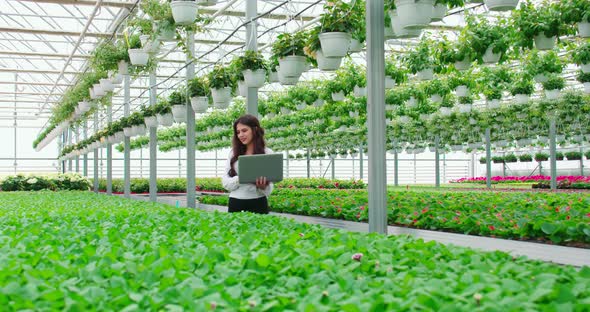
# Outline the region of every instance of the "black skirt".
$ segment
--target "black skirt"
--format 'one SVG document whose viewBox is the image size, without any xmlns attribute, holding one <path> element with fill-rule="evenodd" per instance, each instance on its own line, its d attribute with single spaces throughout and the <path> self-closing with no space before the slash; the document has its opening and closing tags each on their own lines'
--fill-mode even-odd
<svg viewBox="0 0 590 312">
<path fill-rule="evenodd" d="M 230 213 L 243 211 L 262 214 L 268 214 L 269 212 L 267 197 L 263 195 L 263 197 L 252 199 L 240 199 L 229 197 L 228 211 Z"/>
</svg>

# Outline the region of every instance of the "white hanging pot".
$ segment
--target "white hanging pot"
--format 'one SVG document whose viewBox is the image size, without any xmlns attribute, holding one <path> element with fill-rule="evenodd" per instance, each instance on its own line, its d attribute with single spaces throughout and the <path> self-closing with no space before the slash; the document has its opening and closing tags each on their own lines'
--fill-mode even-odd
<svg viewBox="0 0 590 312">
<path fill-rule="evenodd" d="M 144 122 L 147 128 L 148 127 L 157 127 L 158 125 L 158 121 L 156 116 L 147 116 L 149 117 L 144 117 Z"/>
<path fill-rule="evenodd" d="M 584 92 L 587 94 L 590 94 L 590 82 L 586 82 L 584 83 L 583 84 L 584 88 Z"/>
<path fill-rule="evenodd" d="M 148 53 L 142 49 L 128 49 L 128 52 L 130 60 L 132 65 L 139 66 L 143 66 L 147 65 L 149 57 Z"/>
<path fill-rule="evenodd" d="M 385 85 L 385 89 L 391 89 L 395 87 L 396 83 L 394 79 L 389 76 L 385 76 L 385 82 L 384 80 Z"/>
<path fill-rule="evenodd" d="M 406 108 L 413 108 L 417 106 L 417 102 L 414 96 L 411 96 L 410 99 L 408 99 L 405 103 Z"/>
<path fill-rule="evenodd" d="M 547 99 L 554 100 L 558 99 L 560 95 L 560 91 L 559 89 L 555 89 L 553 90 L 545 90 L 545 95 Z"/>
<path fill-rule="evenodd" d="M 495 109 L 499 108 L 501 103 L 499 99 L 492 99 L 487 101 L 487 105 L 489 109 Z"/>
<path fill-rule="evenodd" d="M 529 99 L 529 95 L 523 94 L 516 94 L 514 97 L 515 102 L 518 104 L 524 104 L 528 103 Z"/>
<path fill-rule="evenodd" d="M 586 63 L 588 64 L 582 64 L 581 63 L 580 68 L 583 73 L 590 73 L 590 63 Z"/>
<path fill-rule="evenodd" d="M 515 9 L 518 3 L 518 0 L 484 0 L 483 2 L 490 11 L 507 11 Z"/>
<path fill-rule="evenodd" d="M 464 59 L 461 61 L 457 61 L 454 63 L 455 67 L 458 71 L 463 71 L 468 70 L 471 66 L 471 61 L 468 59 Z"/>
<path fill-rule="evenodd" d="M 279 82 L 279 79 L 278 72 L 274 71 L 270 71 L 269 76 L 269 81 L 270 83 Z"/>
<path fill-rule="evenodd" d="M 321 49 L 317 51 L 316 52 L 316 57 L 318 65 L 318 68 L 322 71 L 334 71 L 338 69 L 340 67 L 342 59 L 341 57 L 325 57 Z"/>
<path fill-rule="evenodd" d="M 220 106 L 224 106 L 226 107 L 228 106 L 230 101 L 231 101 L 231 88 L 229 87 L 225 87 L 221 89 L 211 89 L 212 98 L 214 103 L 216 107 Z"/>
<path fill-rule="evenodd" d="M 535 36 L 534 35 L 534 39 L 535 47 L 539 50 L 552 50 L 555 44 L 555 37 L 547 37 L 542 33 Z"/>
<path fill-rule="evenodd" d="M 585 38 L 589 38 L 590 36 L 590 23 L 588 22 L 581 22 L 579 23 L 578 24 L 578 32 L 580 37 Z"/>
<path fill-rule="evenodd" d="M 280 70 L 279 79 L 281 74 L 285 77 L 298 77 L 305 71 L 306 67 L 306 58 L 303 56 L 289 56 L 279 59 L 279 66 Z"/>
<path fill-rule="evenodd" d="M 452 108 L 446 107 L 440 107 L 439 111 L 442 116 L 450 116 L 452 112 L 451 109 Z"/>
<path fill-rule="evenodd" d="M 139 38 L 140 38 L 141 46 L 144 47 L 145 47 L 150 37 L 150 35 L 140 35 Z"/>
<path fill-rule="evenodd" d="M 111 83 L 115 85 L 118 85 L 122 83 L 123 79 L 123 75 L 118 73 L 114 75 L 113 76 L 111 79 Z"/>
<path fill-rule="evenodd" d="M 118 73 L 122 75 L 127 75 L 128 73 L 128 63 L 122 60 L 118 62 Z"/>
<path fill-rule="evenodd" d="M 350 42 L 352 38 L 351 34 L 343 32 L 327 32 L 325 33 L 320 33 L 319 38 L 321 46 L 324 56 L 329 57 L 343 57 L 347 55 L 350 46 Z"/>
<path fill-rule="evenodd" d="M 167 29 L 162 29 L 158 35 L 157 39 L 161 41 L 174 41 L 176 36 L 176 32 L 174 28 L 169 28 Z"/>
<path fill-rule="evenodd" d="M 535 82 L 539 83 L 543 83 L 547 81 L 548 79 L 548 77 L 544 74 L 538 74 L 534 76 L 534 78 Z"/>
<path fill-rule="evenodd" d="M 493 50 L 494 46 L 492 45 L 490 45 L 486 50 L 482 58 L 485 64 L 486 63 L 496 63 L 500 60 L 501 54 L 502 53 L 493 53 Z"/>
<path fill-rule="evenodd" d="M 442 102 L 442 96 L 441 96 L 438 94 L 434 94 L 430 96 L 430 101 L 434 103 L 438 103 L 437 104 Z"/>
<path fill-rule="evenodd" d="M 459 85 L 461 86 L 457 86 L 455 90 L 457 96 L 462 97 L 464 97 L 468 95 L 469 91 L 468 87 L 464 85 Z"/>
<path fill-rule="evenodd" d="M 448 8 L 446 4 L 437 4 L 433 6 L 433 10 L 431 16 L 431 22 L 439 22 L 443 20 L 443 19 L 446 15 L 448 11 Z"/>
<path fill-rule="evenodd" d="M 244 97 L 244 98 L 247 97 L 248 89 L 244 81 L 238 81 L 238 90 L 239 96 Z"/>
<path fill-rule="evenodd" d="M 174 119 L 177 123 L 181 123 L 186 122 L 187 118 L 187 109 L 186 105 L 173 105 L 172 108 L 172 114 Z"/>
<path fill-rule="evenodd" d="M 172 125 L 174 121 L 173 116 L 171 113 L 168 113 L 164 114 L 158 114 L 156 115 L 157 119 L 159 125 L 161 125 L 165 127 L 168 127 Z"/>
<path fill-rule="evenodd" d="M 404 28 L 403 26 L 396 10 L 391 10 L 387 13 L 389 13 L 391 21 L 391 28 L 396 38 L 404 39 L 415 38 L 419 37 L 423 29 L 416 28 L 412 29 Z"/>
<path fill-rule="evenodd" d="M 141 124 L 142 125 L 134 125 L 132 126 L 134 135 L 140 136 L 145 135 L 146 131 L 146 129 L 145 125 Z"/>
<path fill-rule="evenodd" d="M 467 113 L 471 112 L 472 108 L 472 104 L 459 104 L 458 106 L 460 114 L 461 113 Z"/>
<path fill-rule="evenodd" d="M 355 97 L 362 97 L 366 96 L 366 87 L 360 87 L 355 85 L 353 89 L 353 93 Z"/>
<path fill-rule="evenodd" d="M 114 86 L 111 81 L 112 80 L 106 79 L 99 79 L 101 87 L 105 92 L 109 92 L 114 90 Z"/>
<path fill-rule="evenodd" d="M 363 47 L 363 45 L 359 40 L 352 38 L 350 43 L 349 52 L 352 53 L 357 53 L 362 51 Z"/>
<path fill-rule="evenodd" d="M 100 84 L 94 84 L 93 87 L 95 96 L 100 97 L 104 96 L 105 94 L 105 93 Z"/>
<path fill-rule="evenodd" d="M 243 73 L 245 85 L 248 87 L 256 88 L 260 88 L 263 87 L 266 79 L 266 71 L 262 69 L 258 69 L 253 71 L 248 69 L 241 72 Z"/>
<path fill-rule="evenodd" d="M 217 0 L 198 0 L 195 2 L 197 2 L 199 6 L 212 6 L 216 4 L 217 4 Z"/>
<path fill-rule="evenodd" d="M 299 76 L 289 77 L 285 75 L 284 74 L 282 70 L 279 65 L 278 70 L 278 74 L 279 82 L 283 85 L 294 85 L 298 82 L 300 75 Z"/>
<path fill-rule="evenodd" d="M 170 4 L 171 9 L 173 18 L 176 24 L 183 25 L 188 25 L 194 23 L 197 15 L 198 5 L 195 1 L 172 1 Z"/>
<path fill-rule="evenodd" d="M 209 100 L 207 96 L 201 96 L 197 97 L 192 97 L 191 100 L 191 105 L 195 113 L 204 113 L 207 111 L 209 104 Z"/>
<path fill-rule="evenodd" d="M 344 101 L 345 97 L 345 96 L 343 91 L 338 91 L 340 92 L 332 93 L 331 96 L 333 101 Z"/>
<path fill-rule="evenodd" d="M 417 75 L 418 79 L 423 80 L 432 80 L 433 78 L 434 73 L 433 72 L 433 68 L 427 68 L 417 72 Z"/>
<path fill-rule="evenodd" d="M 397 11 L 398 18 L 400 21 L 400 25 L 402 29 L 412 29 L 416 28 L 421 29 L 427 27 L 431 21 L 433 12 L 434 2 L 433 0 L 395 0 L 395 4 Z"/>
<path fill-rule="evenodd" d="M 124 127 L 123 130 L 124 136 L 129 137 L 133 136 L 133 134 L 134 134 L 132 130 L 133 130 L 132 127 Z"/>
</svg>

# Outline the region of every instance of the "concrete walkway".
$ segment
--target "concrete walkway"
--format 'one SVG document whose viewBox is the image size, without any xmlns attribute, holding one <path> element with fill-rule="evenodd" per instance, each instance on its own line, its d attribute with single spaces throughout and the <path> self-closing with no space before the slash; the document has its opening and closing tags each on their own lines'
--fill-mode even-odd
<svg viewBox="0 0 590 312">
<path fill-rule="evenodd" d="M 576 266 L 590 266 L 590 249 L 559 246 L 537 243 L 486 237 L 416 229 L 393 226 L 388 226 L 388 235 L 408 234 L 426 241 L 436 241 L 448 245 L 453 245 L 472 248 L 487 251 L 502 251 L 517 256 L 525 256 L 531 259 Z M 330 228 L 341 229 L 358 232 L 368 232 L 368 223 L 356 222 L 332 219 L 270 212 L 274 215 L 290 218 L 296 221 L 321 225 Z M 158 195 L 158 202 L 178 207 L 186 207 L 186 195 L 182 194 Z M 201 204 L 197 204 L 198 208 L 207 211 L 216 211 L 227 212 L 227 207 Z M 149 200 L 148 196 L 142 195 L 132 195 L 132 198 L 145 201 Z"/>
</svg>

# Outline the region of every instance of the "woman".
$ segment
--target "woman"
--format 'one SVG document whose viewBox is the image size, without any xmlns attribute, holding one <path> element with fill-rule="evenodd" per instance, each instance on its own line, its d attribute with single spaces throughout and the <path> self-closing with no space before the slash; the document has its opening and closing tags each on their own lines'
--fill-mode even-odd
<svg viewBox="0 0 590 312">
<path fill-rule="evenodd" d="M 248 114 L 239 118 L 234 122 L 233 127 L 234 133 L 232 141 L 232 150 L 230 150 L 226 164 L 225 173 L 222 177 L 222 184 L 224 188 L 230 191 L 229 198 L 228 212 L 234 212 L 245 211 L 264 214 L 268 214 L 269 211 L 267 198 L 273 190 L 273 184 L 267 181 L 265 177 L 260 177 L 256 180 L 256 184 L 239 184 L 238 175 L 238 156 L 243 155 L 268 154 L 273 152 L 265 146 L 264 135 L 264 131 L 256 117 Z"/>
</svg>

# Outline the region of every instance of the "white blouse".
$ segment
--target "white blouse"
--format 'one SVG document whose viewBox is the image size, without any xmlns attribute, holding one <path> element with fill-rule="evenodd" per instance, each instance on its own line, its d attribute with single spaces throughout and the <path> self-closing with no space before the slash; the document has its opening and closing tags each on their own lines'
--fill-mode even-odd
<svg viewBox="0 0 590 312">
<path fill-rule="evenodd" d="M 266 196 L 267 197 L 270 195 L 273 189 L 273 184 L 271 181 L 265 190 L 258 189 L 255 184 L 251 183 L 240 184 L 239 182 L 238 175 L 231 177 L 228 175 L 230 169 L 231 159 L 233 155 L 233 150 L 230 150 L 226 164 L 224 173 L 222 177 L 222 186 L 230 192 L 229 197 L 240 199 L 254 199 Z M 237 160 L 234 164 L 234 168 L 237 174 L 238 170 L 238 164 Z M 269 154 L 273 153 L 269 148 L 265 148 L 265 154 Z"/>
</svg>

